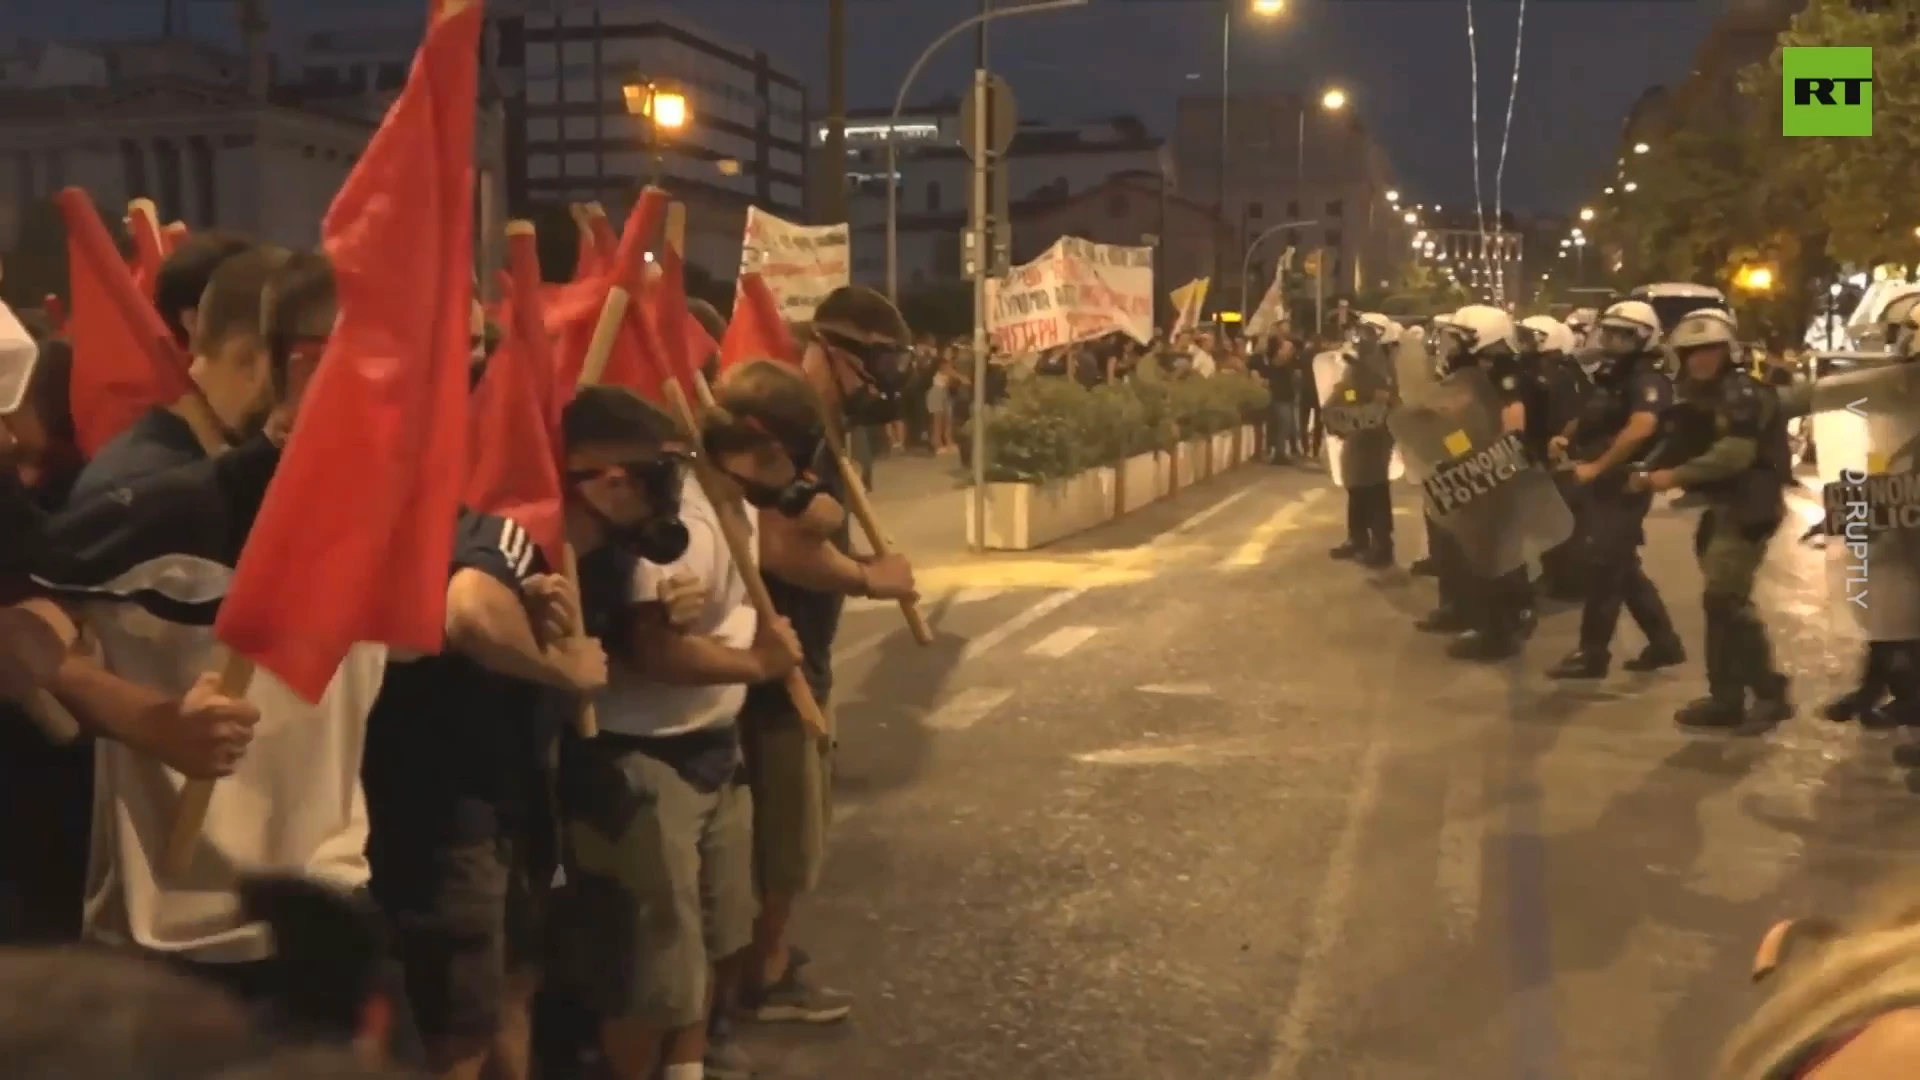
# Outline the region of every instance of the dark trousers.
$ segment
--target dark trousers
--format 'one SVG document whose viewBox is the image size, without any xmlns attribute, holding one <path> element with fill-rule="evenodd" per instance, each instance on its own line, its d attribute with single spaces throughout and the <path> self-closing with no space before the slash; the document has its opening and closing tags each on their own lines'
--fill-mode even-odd
<svg viewBox="0 0 1920 1080">
<path fill-rule="evenodd" d="M 1541 555 L 1542 576 L 1546 590 L 1552 595 L 1563 598 L 1585 597 L 1586 553 L 1582 540 L 1585 506 L 1579 486 L 1566 473 L 1556 473 L 1556 482 L 1574 518 L 1574 532 L 1567 542 Z"/>
<path fill-rule="evenodd" d="M 1652 501 L 1649 495 L 1597 494 L 1590 499 L 1583 537 L 1588 558 L 1587 592 L 1580 627 L 1580 648 L 1585 654 L 1602 659 L 1610 658 L 1612 640 L 1623 606 L 1651 643 L 1672 641 L 1677 636 L 1665 605 L 1642 565 L 1639 549 L 1644 540 L 1643 521 Z"/>
<path fill-rule="evenodd" d="M 1299 399 L 1299 412 L 1298 437 L 1302 451 L 1307 456 L 1319 457 L 1323 435 L 1319 403 L 1310 396 Z"/>
<path fill-rule="evenodd" d="M 1347 521 L 1349 542 L 1355 546 L 1368 549 L 1391 548 L 1393 541 L 1393 512 L 1390 483 L 1382 483 L 1347 489 Z"/>
<path fill-rule="evenodd" d="M 1533 591 L 1525 566 L 1498 576 L 1488 577 L 1476 572 L 1454 537 L 1429 516 L 1426 520 L 1429 554 L 1433 562 L 1439 589 L 1439 607 L 1458 614 L 1469 627 L 1491 637 L 1510 638 L 1520 631 L 1525 613 L 1533 608 Z"/>
<path fill-rule="evenodd" d="M 1866 645 L 1861 676 L 1852 696 L 1864 707 L 1878 704 L 1885 696 L 1903 704 L 1920 704 L 1920 641 L 1902 640 L 1898 641 L 1870 641 Z"/>
</svg>

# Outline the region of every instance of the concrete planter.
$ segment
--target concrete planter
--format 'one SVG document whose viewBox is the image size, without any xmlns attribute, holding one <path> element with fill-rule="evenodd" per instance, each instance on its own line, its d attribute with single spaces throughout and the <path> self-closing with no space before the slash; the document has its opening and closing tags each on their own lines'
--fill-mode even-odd
<svg viewBox="0 0 1920 1080">
<path fill-rule="evenodd" d="M 1261 455 L 1260 441 L 1261 429 L 1254 425 L 1244 425 L 1237 430 L 1236 457 L 1237 462 L 1244 463 Z"/>
<path fill-rule="evenodd" d="M 1237 435 L 1235 430 L 1214 433 L 1209 439 L 1209 453 L 1212 472 L 1217 474 L 1227 471 L 1239 463 L 1235 450 Z"/>
<path fill-rule="evenodd" d="M 1168 456 L 1155 452 L 1133 456 L 1121 462 L 1117 470 L 1118 480 L 1116 491 L 1116 516 L 1130 512 L 1167 496 L 1171 487 L 1171 462 Z"/>
<path fill-rule="evenodd" d="M 1185 458 L 1185 466 L 1188 471 L 1183 474 L 1183 483 L 1189 483 L 1210 478 L 1214 473 L 1210 438 L 1203 437 L 1183 442 L 1180 448 Z"/>
<path fill-rule="evenodd" d="M 1110 520 L 1114 515 L 1117 470 L 1103 466 L 1066 479 L 1043 484 L 994 483 L 987 486 L 987 517 L 984 547 L 991 550 L 1023 551 L 1036 548 Z M 973 499 L 965 503 L 969 541 L 979 543 L 979 530 L 974 518 Z"/>
</svg>

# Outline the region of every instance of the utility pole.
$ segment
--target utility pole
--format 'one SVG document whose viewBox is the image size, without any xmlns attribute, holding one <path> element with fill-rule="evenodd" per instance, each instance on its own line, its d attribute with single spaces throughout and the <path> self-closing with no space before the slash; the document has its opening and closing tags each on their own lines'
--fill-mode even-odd
<svg viewBox="0 0 1920 1080">
<path fill-rule="evenodd" d="M 846 0 L 828 0 L 828 73 L 826 133 L 822 152 L 827 164 L 821 183 L 818 224 L 839 224 L 847 221 L 845 124 L 846 114 Z"/>
<path fill-rule="evenodd" d="M 974 519 L 976 524 L 975 551 L 986 551 L 988 546 L 987 453 L 987 390 L 990 344 L 987 325 L 988 278 L 992 268 L 995 228 L 987 222 L 992 208 L 990 155 L 987 125 L 992 111 L 988 106 L 988 20 L 983 18 L 976 33 L 976 69 L 972 87 L 975 129 L 970 136 L 973 142 L 971 218 L 975 238 L 974 319 L 973 336 L 974 358 L 973 404 L 970 413 L 970 429 Z M 991 13 L 992 0 L 980 0 L 980 10 L 983 17 Z"/>
</svg>

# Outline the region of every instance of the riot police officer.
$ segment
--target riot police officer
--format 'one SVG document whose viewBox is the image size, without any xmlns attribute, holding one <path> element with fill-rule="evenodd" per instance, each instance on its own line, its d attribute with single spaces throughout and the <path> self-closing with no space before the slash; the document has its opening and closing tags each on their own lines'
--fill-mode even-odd
<svg viewBox="0 0 1920 1080">
<path fill-rule="evenodd" d="M 1545 388 L 1544 421 L 1548 433 L 1563 432 L 1576 420 L 1592 381 L 1573 355 L 1577 348 L 1574 332 L 1565 324 L 1548 316 L 1533 316 L 1522 320 L 1519 329 L 1522 362 Z M 1567 471 L 1557 471 L 1554 476 L 1561 495 L 1574 515 L 1576 527 L 1572 540 L 1541 555 L 1542 583 L 1548 595 L 1559 600 L 1578 600 L 1585 596 L 1578 524 L 1582 508 L 1582 488 Z"/>
<path fill-rule="evenodd" d="M 1573 479 L 1581 486 L 1585 510 L 1580 533 L 1587 560 L 1587 579 L 1578 648 L 1547 673 L 1559 679 L 1602 679 L 1610 669 L 1612 640 L 1623 604 L 1647 638 L 1648 646 L 1622 666 L 1633 671 L 1652 671 L 1684 662 L 1684 649 L 1657 590 L 1643 569 L 1639 549 L 1645 542 L 1644 519 L 1651 506 L 1651 493 L 1627 491 L 1627 469 L 1646 455 L 1672 398 L 1672 384 L 1660 369 L 1660 323 L 1650 304 L 1629 300 L 1610 306 L 1597 323 L 1598 362 L 1593 386 L 1575 423 L 1552 443 L 1555 451 L 1571 454 Z"/>
<path fill-rule="evenodd" d="M 1366 455 L 1377 460 L 1378 471 L 1346 478 L 1348 541 L 1328 553 L 1335 559 L 1358 561 L 1362 566 L 1378 569 L 1394 564 L 1394 527 L 1391 485 L 1386 463 L 1391 459 L 1391 438 L 1384 429 L 1362 435 L 1347 436 L 1357 443 L 1363 438 L 1383 453 Z M 1345 385 L 1375 399 L 1358 404 L 1385 407 L 1392 399 L 1393 371 L 1386 350 L 1399 340 L 1399 325 L 1381 313 L 1362 313 L 1341 355 L 1350 373 Z"/>
<path fill-rule="evenodd" d="M 1428 631 L 1464 630 L 1447 650 L 1454 658 L 1487 661 L 1504 659 L 1517 653 L 1533 627 L 1532 595 L 1524 562 L 1491 577 L 1476 569 L 1456 537 L 1429 516 L 1428 533 L 1440 587 L 1441 607 L 1418 626 Z M 1476 366 L 1494 389 L 1489 411 L 1499 409 L 1498 428 L 1513 435 L 1536 460 L 1543 460 L 1550 434 L 1545 424 L 1544 387 L 1519 360 L 1515 327 L 1509 315 L 1496 306 L 1470 305 L 1434 321 L 1433 346 L 1445 376 Z"/>
<path fill-rule="evenodd" d="M 1752 606 L 1752 591 L 1769 542 L 1786 514 L 1783 493 L 1792 476 L 1786 421 L 1773 390 L 1758 381 L 1736 358 L 1739 349 L 1732 317 L 1718 309 L 1700 309 L 1681 319 L 1668 340 L 1681 365 L 1680 406 L 1711 413 L 1714 439 L 1704 451 L 1674 466 L 1632 477 L 1631 489 L 1658 492 L 1678 487 L 1703 495 L 1706 502 L 1694 542 L 1704 580 L 1708 695 L 1685 706 L 1675 716 L 1679 724 L 1697 727 L 1773 726 L 1792 715 L 1788 679 L 1776 669 L 1764 626 Z"/>
</svg>

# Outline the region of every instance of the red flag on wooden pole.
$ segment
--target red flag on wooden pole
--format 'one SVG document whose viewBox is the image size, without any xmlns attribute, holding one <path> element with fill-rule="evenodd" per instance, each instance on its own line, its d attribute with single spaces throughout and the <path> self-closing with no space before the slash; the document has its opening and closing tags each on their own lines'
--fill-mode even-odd
<svg viewBox="0 0 1920 1080">
<path fill-rule="evenodd" d="M 772 290 L 758 273 L 748 271 L 739 278 L 733 312 L 719 347 L 719 368 L 722 372 L 745 361 L 755 359 L 771 359 L 798 366 L 800 360 L 798 347 Z"/>
<path fill-rule="evenodd" d="M 193 391 L 185 358 L 156 308 L 142 292 L 119 255 L 89 195 L 79 188 L 66 188 L 54 200 L 67 229 L 70 285 L 68 331 L 73 350 L 70 402 L 79 448 L 89 458 L 149 409 L 172 404 Z"/>
<path fill-rule="evenodd" d="M 444 637 L 445 586 L 465 469 L 472 290 L 472 154 L 483 9 L 478 0 L 437 0 L 405 87 L 336 197 L 322 225 L 323 247 L 333 263 L 340 316 L 305 394 L 296 426 L 235 572 L 215 627 L 220 640 L 273 673 L 307 701 L 319 699 L 352 644 L 374 641 L 425 654 L 439 651 Z"/>
<path fill-rule="evenodd" d="M 180 220 L 168 223 L 161 231 L 162 245 L 163 250 L 166 255 L 172 255 L 190 236 L 190 230 L 188 225 Z"/>
<path fill-rule="evenodd" d="M 160 268 L 164 261 L 167 250 L 156 205 L 149 199 L 139 198 L 131 201 L 127 207 L 126 225 L 134 250 L 131 268 L 141 294 L 151 299 L 154 294 Z"/>
<path fill-rule="evenodd" d="M 506 516 L 521 524 L 544 550 L 551 566 L 563 565 L 558 414 L 555 391 L 556 371 L 540 309 L 539 271 L 533 226 L 521 220 L 508 224 L 509 309 L 504 339 L 490 360 L 470 405 L 469 470 L 464 498 L 469 509 Z"/>
</svg>

